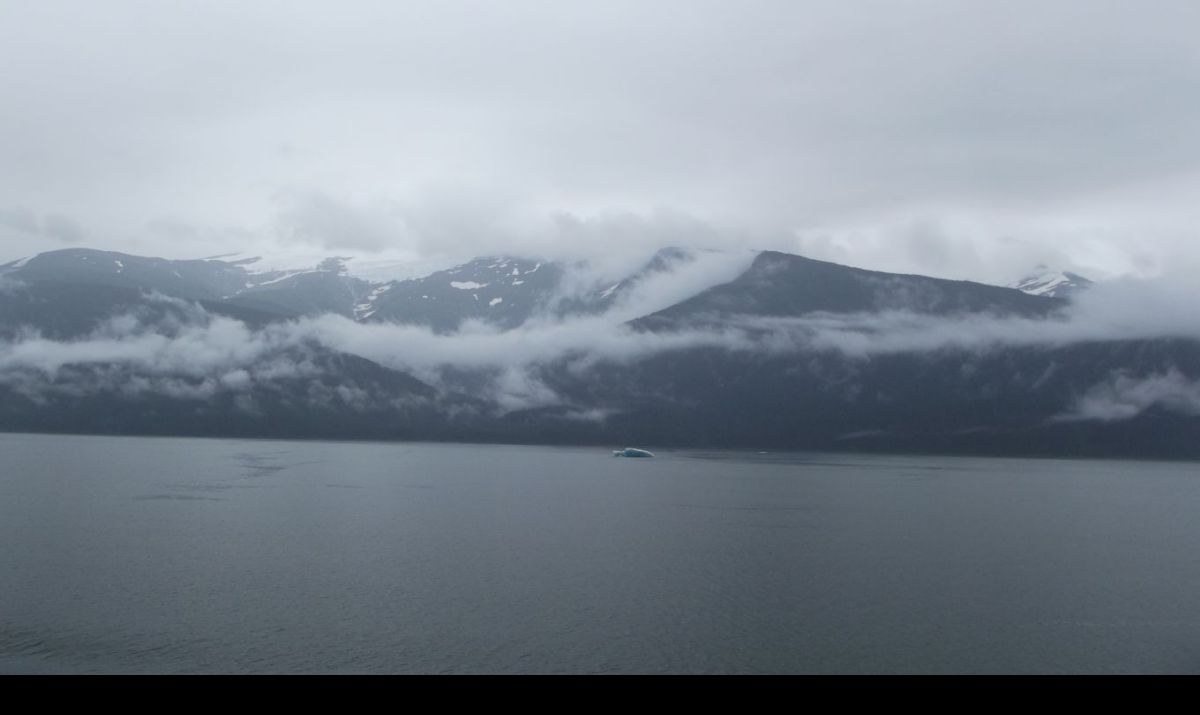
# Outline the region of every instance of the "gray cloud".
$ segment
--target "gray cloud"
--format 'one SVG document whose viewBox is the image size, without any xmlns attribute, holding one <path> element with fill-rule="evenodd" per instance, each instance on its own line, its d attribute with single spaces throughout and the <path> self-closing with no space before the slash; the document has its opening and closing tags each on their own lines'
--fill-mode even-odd
<svg viewBox="0 0 1200 715">
<path fill-rule="evenodd" d="M 719 249 L 743 243 L 753 246 L 773 238 L 732 224 L 722 225 L 663 207 L 643 212 L 611 210 L 588 216 L 565 211 L 540 214 L 524 209 L 517 200 L 499 191 L 444 187 L 417 193 L 404 200 L 378 198 L 366 201 L 355 201 L 318 191 L 290 191 L 279 194 L 274 230 L 288 245 L 302 244 L 329 251 L 349 250 L 368 254 L 390 251 L 410 256 L 450 256 L 465 259 L 481 255 L 521 255 L 552 259 L 586 259 L 594 266 L 609 266 L 610 272 L 629 271 L 654 249 L 670 246 Z"/>
<path fill-rule="evenodd" d="M 58 341 L 32 335 L 0 346 L 0 371 L 28 371 L 53 376 L 65 366 L 88 364 L 129 364 L 148 374 L 185 376 L 202 378 L 214 374 L 238 374 L 244 367 L 256 363 L 270 350 L 290 344 L 290 338 L 271 331 L 253 332 L 240 322 L 224 318 L 214 318 L 201 324 L 185 326 L 177 330 L 169 330 L 160 325 L 145 325 L 130 316 L 123 316 L 107 323 L 82 340 Z"/>
<path fill-rule="evenodd" d="M 0 97 L 0 196 L 41 216 L 68 215 L 97 247 L 182 257 L 304 242 L 340 250 L 491 253 L 498 242 L 533 235 L 559 211 L 592 222 L 614 212 L 649 217 L 662 207 L 720 230 L 702 242 L 807 251 L 858 265 L 996 280 L 1041 261 L 1095 273 L 1149 273 L 1197 251 L 1200 121 L 1200 54 L 1191 29 L 1200 24 L 1200 7 L 1187 0 L 1040 2 L 871 1 L 850 7 L 832 0 L 605 2 L 359 2 L 348 8 L 301 0 L 171 5 L 139 0 L 86 4 L 49 0 L 0 6 Z M 43 234 L 17 228 L 3 235 L 3 261 L 78 238 L 80 232 L 60 222 Z M 601 220 L 614 234 L 602 248 L 612 250 L 667 240 L 657 232 L 625 234 Z M 588 247 L 593 231 L 558 230 L 533 241 Z M 195 233 L 166 236 L 152 226 L 197 226 Z"/>
<path fill-rule="evenodd" d="M 74 219 L 61 213 L 52 213 L 41 216 L 28 208 L 19 206 L 9 209 L 0 209 L 0 229 L 5 229 L 12 235 L 41 238 L 51 243 L 77 243 L 85 238 L 85 231 Z"/>
<path fill-rule="evenodd" d="M 1115 373 L 1106 381 L 1093 387 L 1080 397 L 1068 412 L 1058 418 L 1062 421 L 1096 420 L 1109 422 L 1130 419 L 1153 407 L 1158 407 L 1175 412 L 1191 415 L 1200 415 L 1200 380 L 1191 380 L 1174 368 L 1164 373 L 1141 377 L 1122 372 Z"/>
<path fill-rule="evenodd" d="M 20 232 L 35 235 L 40 233 L 40 223 L 37 214 L 26 207 L 14 207 L 9 209 L 0 209 L 0 226 Z"/>
<path fill-rule="evenodd" d="M 396 205 L 386 202 L 375 202 L 369 205 L 357 206 L 344 203 L 323 193 L 311 192 L 290 192 L 279 197 L 283 206 L 277 218 L 279 231 L 285 242 L 316 245 L 328 249 L 356 249 L 376 251 L 405 242 L 408 232 Z"/>
<path fill-rule="evenodd" d="M 85 233 L 81 226 L 71 218 L 61 213 L 52 213 L 46 215 L 43 222 L 42 232 L 47 236 L 63 243 L 77 243 L 84 239 Z"/>
</svg>

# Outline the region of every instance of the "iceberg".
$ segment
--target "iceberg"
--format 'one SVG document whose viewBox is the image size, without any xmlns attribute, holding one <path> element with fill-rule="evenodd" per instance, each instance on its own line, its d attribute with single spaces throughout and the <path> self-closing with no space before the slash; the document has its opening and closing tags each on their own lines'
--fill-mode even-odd
<svg viewBox="0 0 1200 715">
<path fill-rule="evenodd" d="M 645 458 L 654 457 L 654 454 L 646 450 L 629 447 L 622 450 L 613 450 L 613 457 L 624 457 Z"/>
</svg>

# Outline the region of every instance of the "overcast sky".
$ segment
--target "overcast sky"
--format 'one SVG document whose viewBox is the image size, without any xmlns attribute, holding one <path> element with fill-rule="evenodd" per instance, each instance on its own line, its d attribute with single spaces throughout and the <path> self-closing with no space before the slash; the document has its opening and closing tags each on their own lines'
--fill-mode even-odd
<svg viewBox="0 0 1200 715">
<path fill-rule="evenodd" d="M 1200 3 L 1024 0 L 748 1 L 315 1 L 0 0 L 0 262 L 45 250 L 77 245 L 172 257 L 280 249 L 421 256 L 501 252 L 587 253 L 670 244 L 775 248 L 866 267 L 1002 282 L 1040 261 L 1103 276 L 1200 268 Z"/>
</svg>

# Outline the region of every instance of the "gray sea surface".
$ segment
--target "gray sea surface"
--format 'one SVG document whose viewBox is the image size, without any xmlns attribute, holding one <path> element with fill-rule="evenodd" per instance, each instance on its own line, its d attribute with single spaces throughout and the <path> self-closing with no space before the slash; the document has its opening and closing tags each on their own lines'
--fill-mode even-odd
<svg viewBox="0 0 1200 715">
<path fill-rule="evenodd" d="M 0 673 L 1200 673 L 1200 465 L 1192 463 L 665 451 L 653 459 L 614 459 L 606 449 L 520 446 L 259 441 L 0 434 Z"/>
</svg>

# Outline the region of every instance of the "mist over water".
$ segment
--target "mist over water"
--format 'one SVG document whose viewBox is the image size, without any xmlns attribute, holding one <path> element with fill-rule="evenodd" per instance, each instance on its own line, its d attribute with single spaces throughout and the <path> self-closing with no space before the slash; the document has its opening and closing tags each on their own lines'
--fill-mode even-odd
<svg viewBox="0 0 1200 715">
<path fill-rule="evenodd" d="M 1194 464 L 663 451 L 653 460 L 614 460 L 604 449 L 0 435 L 0 672 L 418 672 L 1193 672 L 1200 667 L 1200 575 L 1194 550 L 1200 531 L 1190 507 L 1200 495 Z"/>
</svg>

